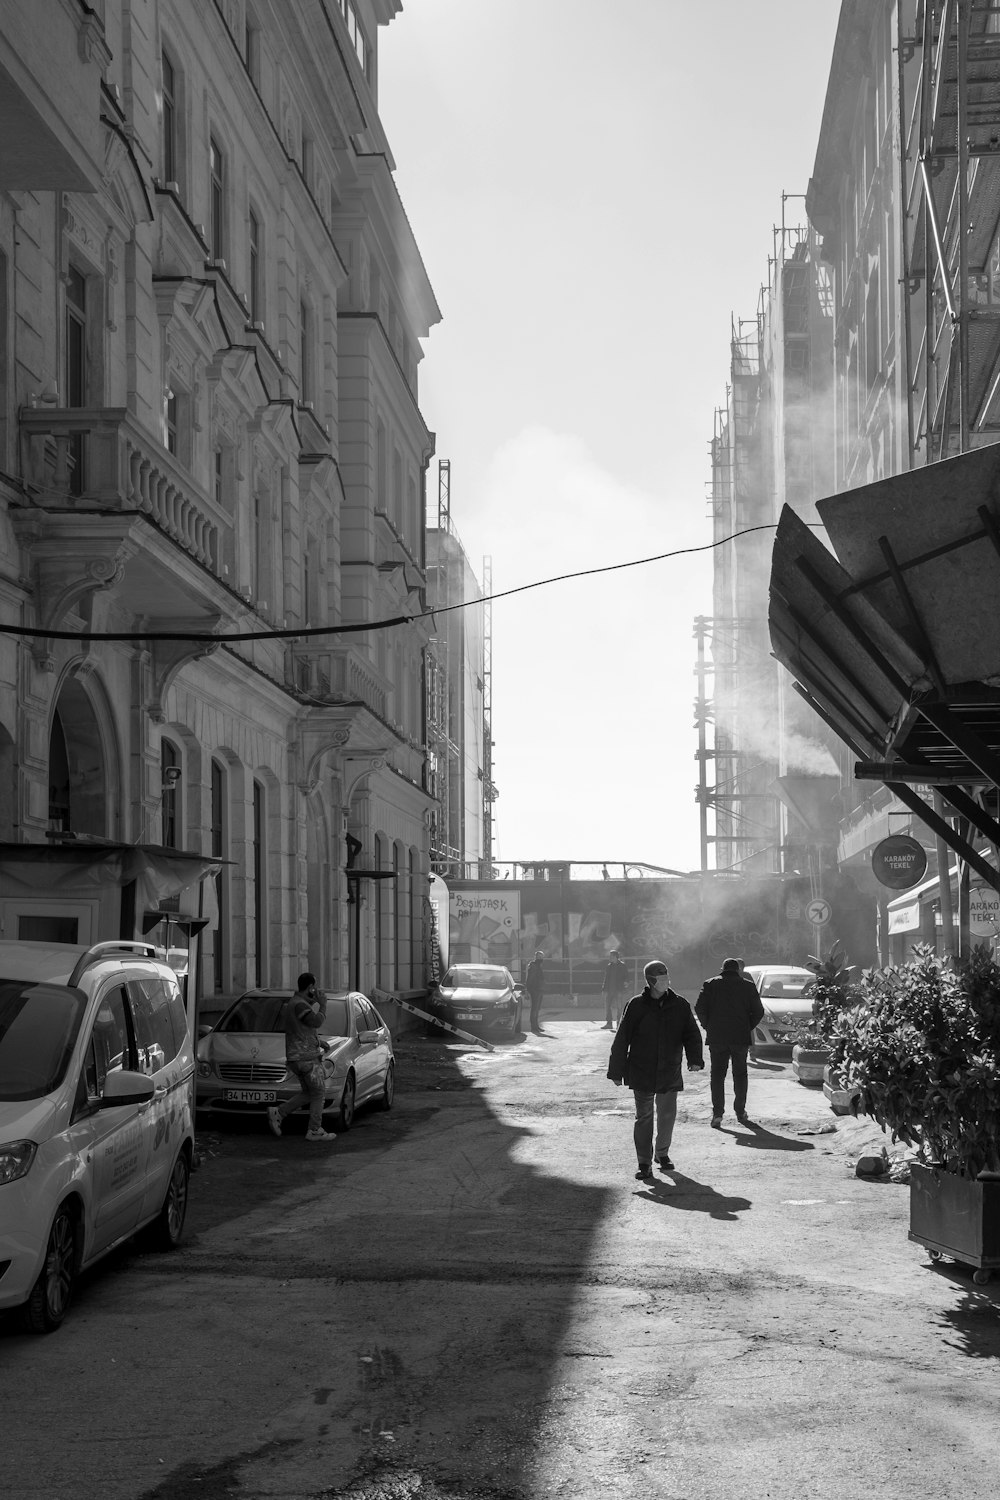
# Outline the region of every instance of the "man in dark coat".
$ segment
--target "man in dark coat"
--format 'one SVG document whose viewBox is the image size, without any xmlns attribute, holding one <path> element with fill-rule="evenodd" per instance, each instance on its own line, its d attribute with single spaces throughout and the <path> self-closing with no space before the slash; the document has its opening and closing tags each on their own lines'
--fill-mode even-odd
<svg viewBox="0 0 1000 1500">
<path fill-rule="evenodd" d="M 688 1001 L 670 988 L 667 964 L 655 959 L 644 966 L 645 988 L 626 1004 L 612 1045 L 607 1076 L 617 1085 L 625 1084 L 632 1089 L 635 1102 L 634 1139 L 638 1165 L 636 1178 L 649 1179 L 653 1159 L 664 1172 L 674 1170 L 669 1153 L 676 1116 L 678 1092 L 683 1089 L 682 1058 L 686 1054 L 688 1068 L 696 1072 L 704 1067 L 701 1035 Z M 656 1118 L 655 1151 L 653 1143 L 654 1106 Z"/>
<path fill-rule="evenodd" d="M 543 955 L 542 951 L 536 951 L 534 957 L 527 967 L 525 979 L 525 987 L 529 995 L 530 1009 L 530 1029 L 532 1033 L 542 1035 L 540 1024 L 540 1010 L 544 995 L 544 976 Z"/>
<path fill-rule="evenodd" d="M 614 1030 L 620 1016 L 623 992 L 628 978 L 628 971 L 619 951 L 614 950 L 606 967 L 602 987 L 605 998 L 606 1010 L 606 1017 L 603 1029 Z"/>
<path fill-rule="evenodd" d="M 710 1082 L 712 1105 L 712 1128 L 721 1129 L 725 1105 L 725 1079 L 731 1066 L 736 1117 L 741 1123 L 750 1124 L 746 1110 L 748 1083 L 747 1059 L 754 1029 L 763 1018 L 764 1008 L 756 984 L 742 974 L 739 959 L 725 959 L 720 975 L 704 982 L 695 1008 L 696 1014 L 705 1031 L 711 1059 Z"/>
</svg>

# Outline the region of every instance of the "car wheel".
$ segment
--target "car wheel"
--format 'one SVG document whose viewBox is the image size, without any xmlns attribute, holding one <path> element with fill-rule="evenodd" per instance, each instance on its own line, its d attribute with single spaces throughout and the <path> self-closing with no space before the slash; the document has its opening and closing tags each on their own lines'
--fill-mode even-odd
<svg viewBox="0 0 1000 1500">
<path fill-rule="evenodd" d="M 23 1310 L 24 1325 L 29 1332 L 41 1334 L 53 1332 L 61 1325 L 68 1309 L 77 1275 L 77 1237 L 75 1220 L 68 1208 L 63 1205 L 58 1212 L 51 1228 L 42 1269 Z"/>
<path fill-rule="evenodd" d="M 355 1113 L 355 1096 L 356 1088 L 354 1074 L 348 1074 L 341 1098 L 338 1115 L 337 1129 L 342 1132 L 348 1132 L 353 1124 Z"/>
<path fill-rule="evenodd" d="M 385 1110 L 391 1110 L 394 1099 L 394 1065 L 391 1060 L 387 1067 L 385 1077 L 383 1090 L 381 1098 L 381 1107 Z"/>
<path fill-rule="evenodd" d="M 164 1200 L 158 1216 L 142 1231 L 141 1240 L 148 1248 L 167 1251 L 177 1248 L 181 1239 L 187 1210 L 190 1167 L 186 1154 L 182 1151 L 175 1160 Z"/>
</svg>

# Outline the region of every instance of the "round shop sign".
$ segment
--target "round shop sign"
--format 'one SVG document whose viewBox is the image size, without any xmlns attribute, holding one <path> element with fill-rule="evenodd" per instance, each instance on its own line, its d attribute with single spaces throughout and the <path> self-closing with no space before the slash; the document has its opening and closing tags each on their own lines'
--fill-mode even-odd
<svg viewBox="0 0 1000 1500">
<path fill-rule="evenodd" d="M 971 887 L 969 894 L 969 913 L 971 930 L 974 934 L 996 936 L 1000 931 L 1000 894 L 990 886 Z"/>
<path fill-rule="evenodd" d="M 900 890 L 909 888 L 919 882 L 925 873 L 927 863 L 926 852 L 917 840 L 907 835 L 892 835 L 882 840 L 872 852 L 872 869 L 876 879 L 883 885 Z"/>
</svg>

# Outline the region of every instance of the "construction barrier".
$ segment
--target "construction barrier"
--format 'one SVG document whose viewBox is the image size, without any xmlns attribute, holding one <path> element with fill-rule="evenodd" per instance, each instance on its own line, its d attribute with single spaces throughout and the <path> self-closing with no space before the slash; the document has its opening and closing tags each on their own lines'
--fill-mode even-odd
<svg viewBox="0 0 1000 1500">
<path fill-rule="evenodd" d="M 491 1052 L 495 1050 L 492 1044 L 482 1038 L 466 1032 L 430 1013 L 420 1009 L 411 1003 L 395 997 L 390 997 L 394 1003 L 404 1010 L 453 1034 L 466 1041 L 473 1043 Z"/>
</svg>

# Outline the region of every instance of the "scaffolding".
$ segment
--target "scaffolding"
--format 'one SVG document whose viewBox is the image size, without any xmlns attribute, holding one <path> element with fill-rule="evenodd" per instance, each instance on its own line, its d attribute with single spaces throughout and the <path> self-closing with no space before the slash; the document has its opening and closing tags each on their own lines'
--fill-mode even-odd
<svg viewBox="0 0 1000 1500">
<path fill-rule="evenodd" d="M 1000 62 L 1000 9 L 988 0 L 899 0 L 898 94 L 900 110 L 903 284 L 906 291 L 904 324 L 907 407 L 910 453 L 928 463 L 998 440 L 1000 433 Z"/>
<path fill-rule="evenodd" d="M 494 744 L 492 736 L 492 556 L 484 555 L 482 563 L 482 575 L 484 602 L 483 659 L 483 741 L 482 745 L 483 847 L 480 877 L 486 880 L 494 878 L 494 851 L 495 835 L 494 806 L 498 793 L 493 778 L 492 753 Z"/>
</svg>

